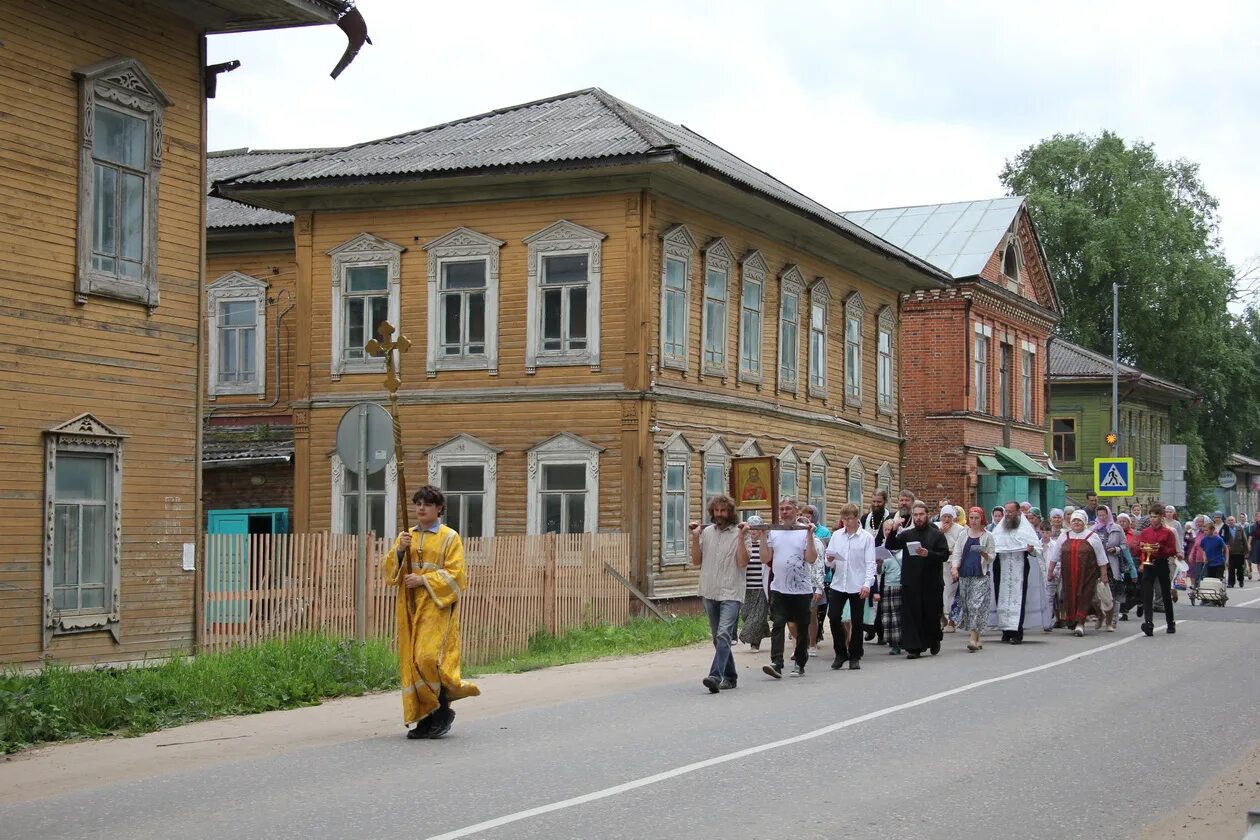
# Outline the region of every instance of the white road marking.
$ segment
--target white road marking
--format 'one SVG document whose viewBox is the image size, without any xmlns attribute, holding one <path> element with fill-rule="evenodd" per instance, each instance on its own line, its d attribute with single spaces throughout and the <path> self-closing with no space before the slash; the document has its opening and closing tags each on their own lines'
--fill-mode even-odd
<svg viewBox="0 0 1260 840">
<path fill-rule="evenodd" d="M 1260 598 L 1252 600 L 1234 605 L 1234 606 L 1239 607 L 1243 607 L 1258 603 L 1260 603 Z"/>
<path fill-rule="evenodd" d="M 873 720 L 990 685 L 1041 672 L 1110 650 L 1144 637 L 1140 635 L 1134 635 L 1047 663 L 999 676 L 982 680 L 861 715 L 795 736 L 755 746 L 685 765 L 575 797 L 524 810 L 430 837 L 428 840 L 455 840 L 499 828 L 519 821 L 597 801 L 753 755 L 814 739 Z M 1190 622 L 1183 620 L 1176 622 L 1179 628 Z"/>
</svg>

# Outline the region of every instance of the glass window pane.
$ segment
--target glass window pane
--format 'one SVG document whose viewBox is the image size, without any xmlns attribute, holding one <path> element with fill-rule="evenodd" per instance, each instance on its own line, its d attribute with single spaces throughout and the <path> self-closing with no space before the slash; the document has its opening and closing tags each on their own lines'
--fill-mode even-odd
<svg viewBox="0 0 1260 840">
<path fill-rule="evenodd" d="M 88 500 L 104 502 L 106 498 L 106 487 L 108 462 L 108 458 L 78 455 L 60 454 L 56 457 L 55 478 L 55 494 L 57 500 Z"/>
<path fill-rule="evenodd" d="M 582 287 L 569 290 L 569 329 L 570 349 L 584 349 L 586 345 L 587 329 L 587 288 Z"/>
<path fill-rule="evenodd" d="M 542 284 L 546 285 L 567 284 L 585 284 L 588 279 L 588 254 L 583 254 L 543 256 Z"/>
<path fill-rule="evenodd" d="M 112 168 L 96 164 L 93 171 L 93 250 L 98 253 L 108 255 L 116 255 L 117 193 L 117 172 Z M 112 263 L 109 270 L 113 270 Z"/>
<path fill-rule="evenodd" d="M 742 306 L 747 309 L 760 310 L 761 304 L 761 287 L 759 283 L 745 283 L 742 292 Z"/>
<path fill-rule="evenodd" d="M 811 309 L 811 329 L 818 331 L 823 331 L 825 323 L 825 308 L 821 305 L 814 305 Z"/>
<path fill-rule="evenodd" d="M 585 532 L 585 496 L 578 494 L 568 494 L 566 498 L 567 506 L 567 518 L 565 532 L 570 534 L 581 533 Z"/>
<path fill-rule="evenodd" d="M 234 380 L 239 371 L 238 366 L 236 334 L 235 330 L 220 330 L 219 358 L 219 369 L 220 379 L 227 381 Z"/>
<path fill-rule="evenodd" d="M 485 499 L 482 494 L 471 494 L 464 497 L 467 508 L 461 536 L 469 538 L 475 538 L 484 536 L 484 505 Z"/>
<path fill-rule="evenodd" d="M 383 468 L 367 474 L 366 489 L 369 492 L 374 492 L 383 493 L 386 489 L 386 472 Z"/>
<path fill-rule="evenodd" d="M 349 355 L 357 357 L 362 356 L 362 349 L 366 343 L 364 327 L 364 315 L 365 299 L 360 297 L 351 297 L 346 300 L 347 322 L 347 349 L 352 351 Z"/>
<path fill-rule="evenodd" d="M 477 292 L 468 295 L 467 332 L 467 339 L 470 345 L 469 352 L 476 353 L 484 353 L 485 331 L 485 293 Z"/>
<path fill-rule="evenodd" d="M 686 283 L 686 264 L 684 261 L 672 258 L 666 258 L 665 284 L 667 289 L 684 290 Z"/>
<path fill-rule="evenodd" d="M 586 490 L 586 464 L 549 464 L 543 466 L 543 489 L 551 491 L 556 490 Z"/>
<path fill-rule="evenodd" d="M 704 480 L 704 486 L 705 504 L 712 496 L 726 493 L 725 469 L 721 463 L 710 463 L 705 465 Z"/>
<path fill-rule="evenodd" d="M 795 295 L 785 295 L 783 303 L 783 316 L 784 320 L 795 323 L 798 317 L 797 298 Z"/>
<path fill-rule="evenodd" d="M 457 493 L 446 492 L 445 495 L 446 507 L 442 519 L 444 523 L 458 531 L 461 535 L 465 535 L 462 519 L 463 503 L 464 497 Z"/>
<path fill-rule="evenodd" d="M 442 487 L 444 491 L 455 493 L 468 492 L 480 492 L 485 490 L 484 478 L 485 470 L 480 466 L 452 466 L 442 468 Z"/>
<path fill-rule="evenodd" d="M 561 292 L 558 288 L 544 291 L 543 310 L 543 327 L 544 349 L 549 350 L 561 350 L 561 321 L 562 301 Z"/>
<path fill-rule="evenodd" d="M 352 534 L 356 534 L 360 533 L 358 514 L 358 499 L 357 495 L 346 495 L 343 499 L 343 520 L 345 523 L 345 533 Z"/>
<path fill-rule="evenodd" d="M 388 297 L 370 297 L 371 313 L 372 318 L 369 326 L 371 333 L 370 338 L 379 335 L 379 328 L 382 323 L 388 320 Z"/>
<path fill-rule="evenodd" d="M 667 552 L 674 553 L 681 551 L 684 547 L 685 543 L 682 535 L 685 531 L 683 501 L 679 496 L 671 495 L 666 498 L 665 523 L 665 548 Z"/>
<path fill-rule="evenodd" d="M 82 589 L 80 593 L 80 609 L 104 608 L 104 589 L 99 587 Z"/>
<path fill-rule="evenodd" d="M 137 169 L 145 169 L 147 124 L 146 120 L 98 104 L 93 111 L 94 121 L 93 156 Z"/>
<path fill-rule="evenodd" d="M 563 497 L 559 494 L 544 494 L 543 499 L 543 532 L 561 532 Z"/>
<path fill-rule="evenodd" d="M 486 284 L 486 263 L 482 260 L 462 262 L 449 262 L 443 264 L 443 288 L 449 290 L 474 289 L 484 288 Z"/>
<path fill-rule="evenodd" d="M 256 373 L 256 358 L 255 329 L 251 327 L 238 330 L 241 363 L 240 372 L 242 376 L 252 381 Z"/>
<path fill-rule="evenodd" d="M 369 514 L 369 525 L 370 531 L 378 536 L 385 535 L 385 523 L 386 519 L 385 514 L 386 500 L 384 494 L 382 494 L 368 496 Z"/>
<path fill-rule="evenodd" d="M 247 301 L 226 301 L 220 302 L 220 308 L 219 317 L 221 326 L 254 326 L 256 322 L 256 301 L 249 300 Z"/>
<path fill-rule="evenodd" d="M 668 465 L 666 472 L 666 488 L 667 492 L 681 492 L 684 488 L 684 480 L 685 468 L 681 465 Z"/>
<path fill-rule="evenodd" d="M 386 291 L 388 287 L 388 271 L 385 265 L 370 265 L 368 266 L 351 266 L 346 269 L 346 292 L 352 292 Z"/>
<path fill-rule="evenodd" d="M 706 273 L 706 296 L 716 299 L 725 301 L 727 292 L 727 277 L 724 272 L 712 269 L 709 269 Z"/>
<path fill-rule="evenodd" d="M 78 579 L 78 507 L 74 505 L 57 504 L 54 509 L 53 581 L 55 586 L 77 585 Z"/>
<path fill-rule="evenodd" d="M 673 356 L 682 356 L 684 352 L 683 342 L 684 320 L 686 315 L 684 297 L 680 292 L 670 291 L 666 293 L 665 308 L 665 321 L 664 325 L 665 341 L 664 353 Z"/>
<path fill-rule="evenodd" d="M 447 294 L 442 296 L 443 315 L 441 341 L 447 353 L 458 354 L 461 341 L 460 319 L 461 315 L 461 296 L 457 294 Z"/>
<path fill-rule="evenodd" d="M 119 248 L 120 256 L 132 260 L 140 260 L 143 256 L 144 235 L 143 231 L 144 209 L 144 177 L 129 173 L 122 174 L 121 229 Z"/>
<path fill-rule="evenodd" d="M 101 504 L 81 507 L 81 579 L 83 584 L 94 584 L 103 585 L 106 581 L 106 558 L 107 550 L 106 509 Z"/>
</svg>

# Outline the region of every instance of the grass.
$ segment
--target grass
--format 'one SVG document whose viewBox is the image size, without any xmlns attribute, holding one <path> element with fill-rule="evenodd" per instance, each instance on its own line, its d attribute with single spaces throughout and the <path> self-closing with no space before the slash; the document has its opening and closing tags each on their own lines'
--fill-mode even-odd
<svg viewBox="0 0 1260 840">
<path fill-rule="evenodd" d="M 397 656 L 381 641 L 360 645 L 349 640 L 313 635 L 216 654 L 175 658 L 157 666 L 75 670 L 53 663 L 37 673 L 0 672 L 0 753 L 13 753 L 38 743 L 118 735 L 134 736 L 199 720 L 314 705 L 327 698 L 358 695 L 394 689 L 398 679 Z M 667 624 L 653 619 L 632 619 L 627 626 L 592 625 L 553 636 L 542 631 L 533 637 L 526 652 L 475 667 L 465 665 L 465 675 L 520 672 L 613 656 L 638 654 L 696 643 L 710 637 L 704 616 L 685 616 Z"/>
</svg>

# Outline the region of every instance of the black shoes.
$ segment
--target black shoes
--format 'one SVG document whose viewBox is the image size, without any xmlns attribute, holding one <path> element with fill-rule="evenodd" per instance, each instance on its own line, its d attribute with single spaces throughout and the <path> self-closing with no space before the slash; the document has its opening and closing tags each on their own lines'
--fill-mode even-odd
<svg viewBox="0 0 1260 840">
<path fill-rule="evenodd" d="M 834 659 L 830 667 L 833 670 L 840 670 L 843 666 L 846 660 L 845 658 L 837 656 Z"/>
<path fill-rule="evenodd" d="M 712 694 L 717 694 L 720 689 L 720 681 L 716 678 L 712 676 L 707 676 L 702 681 L 702 685 Z"/>
<path fill-rule="evenodd" d="M 791 676 L 796 677 L 803 677 L 805 673 L 805 669 L 803 665 L 798 664 L 794 664 L 794 665 L 790 673 Z"/>
<path fill-rule="evenodd" d="M 867 630 L 864 635 L 865 642 L 870 642 L 874 640 L 876 635 L 876 631 L 872 630 Z"/>
<path fill-rule="evenodd" d="M 737 684 L 736 680 L 727 679 L 723 679 L 718 686 L 720 690 L 731 690 L 736 688 Z"/>
<path fill-rule="evenodd" d="M 763 666 L 763 672 L 775 679 L 782 679 L 782 666 L 772 663 Z"/>
<path fill-rule="evenodd" d="M 417 723 L 414 727 L 407 731 L 406 735 L 407 739 L 427 739 L 432 731 L 434 722 L 432 714 Z"/>
<path fill-rule="evenodd" d="M 849 661 L 849 670 L 859 670 L 861 666 L 859 660 L 853 659 Z"/>
<path fill-rule="evenodd" d="M 438 739 L 448 734 L 452 727 L 456 712 L 449 708 L 439 708 L 415 725 L 405 736 L 409 739 Z"/>
<path fill-rule="evenodd" d="M 921 652 L 911 652 L 906 655 L 906 659 L 917 659 L 921 657 Z"/>
<path fill-rule="evenodd" d="M 1149 623 L 1143 623 L 1141 627 L 1142 631 L 1146 636 L 1151 637 L 1153 636 L 1153 624 Z"/>
<path fill-rule="evenodd" d="M 935 656 L 939 654 L 941 649 L 941 645 L 940 642 L 934 642 L 930 648 L 930 655 Z"/>
<path fill-rule="evenodd" d="M 1167 624 L 1167 634 L 1170 635 L 1175 634 L 1176 630 L 1175 624 Z"/>
</svg>

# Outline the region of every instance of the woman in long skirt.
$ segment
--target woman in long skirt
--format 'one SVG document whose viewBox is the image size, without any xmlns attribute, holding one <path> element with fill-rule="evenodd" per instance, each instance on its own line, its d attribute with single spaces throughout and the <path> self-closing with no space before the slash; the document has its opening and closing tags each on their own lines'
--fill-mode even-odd
<svg viewBox="0 0 1260 840">
<path fill-rule="evenodd" d="M 992 534 L 985 529 L 985 515 L 983 509 L 973 506 L 968 512 L 968 529 L 956 542 L 950 560 L 952 578 L 959 583 L 958 601 L 961 605 L 961 614 L 957 626 L 970 634 L 967 646 L 968 651 L 973 652 L 982 649 L 980 634 L 984 631 L 992 597 L 991 580 L 989 576 L 989 569 L 995 555 L 995 543 Z"/>
<path fill-rule="evenodd" d="M 1051 546 L 1050 576 L 1061 575 L 1062 619 L 1076 636 L 1084 636 L 1084 626 L 1087 615 L 1095 598 L 1099 580 L 1108 580 L 1109 567 L 1104 548 L 1097 534 L 1087 528 L 1088 520 L 1084 510 L 1077 510 L 1071 515 L 1070 530 Z"/>
<path fill-rule="evenodd" d="M 880 599 L 882 611 L 884 641 L 890 646 L 889 654 L 898 655 L 902 654 L 901 646 L 901 551 L 896 551 L 883 560 Z M 884 521 L 885 539 L 897 529 L 892 518 Z"/>
</svg>

